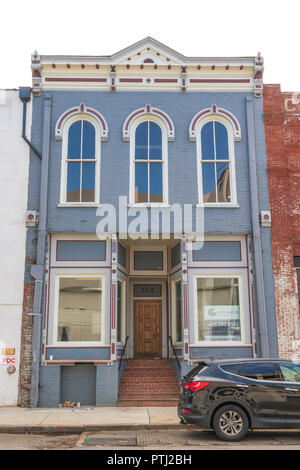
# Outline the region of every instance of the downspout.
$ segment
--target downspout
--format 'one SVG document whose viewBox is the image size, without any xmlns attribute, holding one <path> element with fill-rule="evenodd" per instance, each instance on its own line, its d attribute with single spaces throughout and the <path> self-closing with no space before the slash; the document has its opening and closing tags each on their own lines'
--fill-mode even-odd
<svg viewBox="0 0 300 470">
<path fill-rule="evenodd" d="M 38 406 L 39 396 L 39 373 L 41 353 L 41 339 L 42 317 L 43 289 L 45 281 L 45 252 L 47 236 L 47 211 L 48 189 L 48 176 L 49 158 L 50 136 L 51 95 L 46 94 L 44 99 L 43 132 L 41 173 L 40 192 L 40 208 L 38 230 L 36 265 L 32 265 L 31 274 L 35 281 L 33 308 L 33 327 L 32 350 L 32 370 L 31 389 L 30 406 L 34 408 Z"/>
<path fill-rule="evenodd" d="M 257 299 L 258 319 L 261 355 L 266 358 L 270 357 L 269 339 L 268 337 L 267 318 L 265 298 L 265 292 L 261 245 L 261 238 L 259 220 L 258 188 L 257 179 L 256 151 L 255 146 L 255 135 L 254 120 L 253 101 L 249 96 L 246 100 L 247 120 L 248 141 L 249 159 L 250 195 L 251 203 L 251 211 L 253 238 L 254 260 L 254 264 L 255 282 Z"/>
<path fill-rule="evenodd" d="M 20 99 L 23 103 L 23 110 L 22 131 L 22 135 L 21 135 L 24 140 L 29 146 L 34 153 L 38 156 L 38 158 L 42 159 L 40 153 L 29 140 L 26 136 L 26 120 L 27 108 L 27 104 L 31 99 L 31 88 L 27 87 L 20 87 L 19 90 L 19 97 Z"/>
</svg>

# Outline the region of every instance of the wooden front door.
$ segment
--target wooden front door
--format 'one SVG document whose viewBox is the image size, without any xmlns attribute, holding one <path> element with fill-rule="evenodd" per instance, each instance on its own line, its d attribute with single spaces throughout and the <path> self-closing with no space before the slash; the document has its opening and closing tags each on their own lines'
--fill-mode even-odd
<svg viewBox="0 0 300 470">
<path fill-rule="evenodd" d="M 155 300 L 156 301 L 148 300 L 134 301 L 134 355 L 136 358 L 141 357 L 150 358 L 157 357 L 161 357 L 162 344 L 162 329 L 161 325 L 162 319 L 162 312 L 161 301 Z"/>
</svg>

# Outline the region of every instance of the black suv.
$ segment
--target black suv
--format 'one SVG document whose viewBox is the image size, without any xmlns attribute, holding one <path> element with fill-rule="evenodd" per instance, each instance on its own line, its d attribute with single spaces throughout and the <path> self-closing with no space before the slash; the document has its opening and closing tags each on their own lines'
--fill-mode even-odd
<svg viewBox="0 0 300 470">
<path fill-rule="evenodd" d="M 190 424 L 213 429 L 220 439 L 228 441 L 238 441 L 244 438 L 249 429 L 300 428 L 300 363 L 291 360 L 267 359 L 241 359 L 237 360 L 205 360 L 201 362 L 185 376 L 181 382 L 181 395 L 178 410 L 178 414 L 182 424 Z"/>
</svg>

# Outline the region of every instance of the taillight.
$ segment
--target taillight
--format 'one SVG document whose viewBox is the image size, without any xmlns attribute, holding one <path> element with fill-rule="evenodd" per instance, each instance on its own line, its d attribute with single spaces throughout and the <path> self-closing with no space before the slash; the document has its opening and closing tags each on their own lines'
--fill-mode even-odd
<svg viewBox="0 0 300 470">
<path fill-rule="evenodd" d="M 206 382 L 199 381 L 195 382 L 189 382 L 185 384 L 184 385 L 184 389 L 186 389 L 190 390 L 194 392 L 196 392 L 210 385 L 210 382 Z"/>
</svg>

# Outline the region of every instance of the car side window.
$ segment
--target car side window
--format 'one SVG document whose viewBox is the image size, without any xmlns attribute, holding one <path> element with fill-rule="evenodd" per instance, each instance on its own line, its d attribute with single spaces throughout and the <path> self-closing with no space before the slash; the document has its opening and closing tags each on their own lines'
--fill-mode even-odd
<svg viewBox="0 0 300 470">
<path fill-rule="evenodd" d="M 263 381 L 281 381 L 279 370 L 275 363 L 269 363 L 259 362 L 257 363 L 246 363 L 242 364 L 239 373 L 239 375 L 252 379 Z"/>
<path fill-rule="evenodd" d="M 280 364 L 280 367 L 283 378 L 284 381 L 289 382 L 300 382 L 300 364 L 289 364 L 285 363 L 287 364 Z"/>
</svg>

